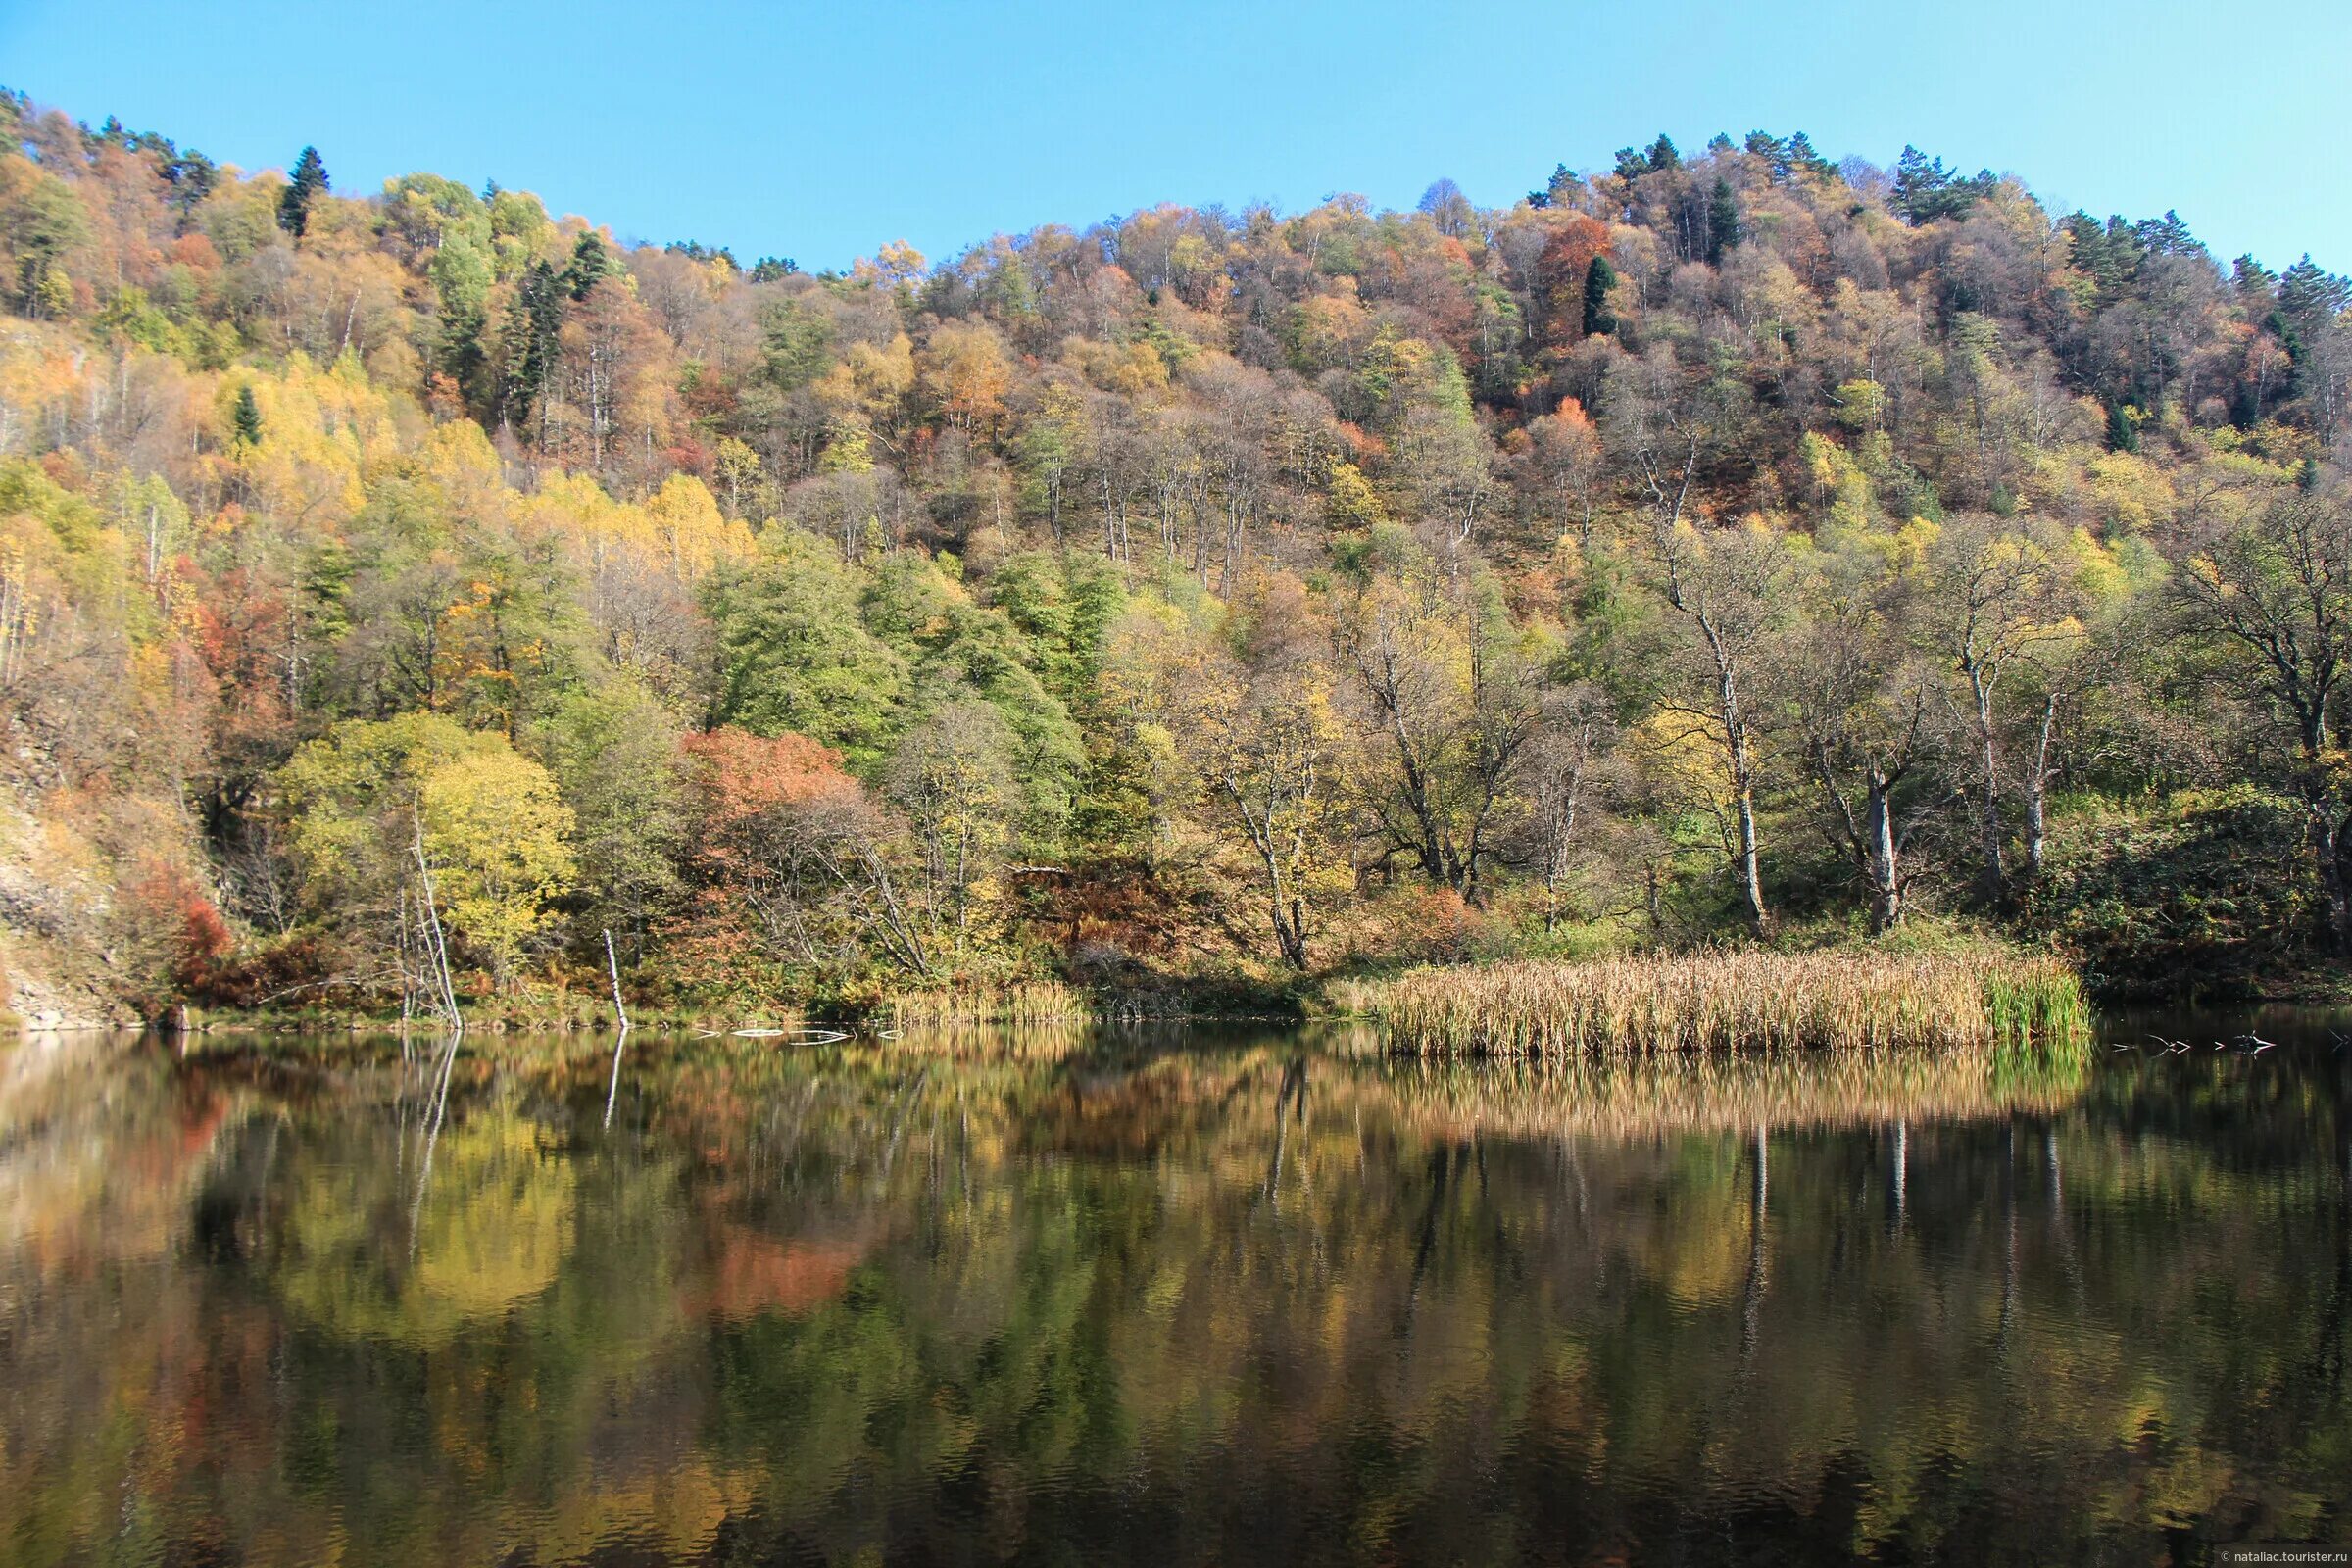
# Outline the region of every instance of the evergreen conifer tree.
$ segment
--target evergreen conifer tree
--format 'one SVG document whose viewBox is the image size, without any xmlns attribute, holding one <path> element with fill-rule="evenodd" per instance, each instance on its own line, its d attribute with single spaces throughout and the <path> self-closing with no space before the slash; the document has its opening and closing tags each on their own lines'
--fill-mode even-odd
<svg viewBox="0 0 2352 1568">
<path fill-rule="evenodd" d="M 263 435 L 263 421 L 252 387 L 249 383 L 240 387 L 232 411 L 233 445 L 243 448 L 259 447 Z"/>
<path fill-rule="evenodd" d="M 2125 453 L 2135 453 L 2137 449 L 2136 429 L 2125 405 L 2119 401 L 2110 401 L 2108 406 L 2106 439 L 2110 450 Z"/>
<path fill-rule="evenodd" d="M 562 276 L 563 284 L 573 301 L 585 301 L 600 280 L 617 270 L 618 267 L 606 250 L 600 237 L 592 231 L 581 235 L 575 244 L 571 259 Z"/>
<path fill-rule="evenodd" d="M 1708 211 L 1709 221 L 1707 259 L 1711 265 L 1720 265 L 1724 252 L 1740 244 L 1743 237 L 1735 194 L 1727 179 L 1718 177 L 1714 184 Z"/>
<path fill-rule="evenodd" d="M 520 279 L 504 326 L 505 378 L 500 397 L 500 416 L 517 427 L 527 424 L 545 390 L 556 364 L 566 287 L 551 266 L 544 261 L 533 264 Z"/>
<path fill-rule="evenodd" d="M 1605 258 L 1595 257 L 1588 268 L 1584 296 L 1583 329 L 1587 335 L 1603 334 L 1613 331 L 1617 323 L 1607 305 L 1608 292 L 1616 279 L 1615 270 Z"/>
<path fill-rule="evenodd" d="M 306 146 L 301 152 L 287 185 L 280 196 L 277 217 L 278 226 L 298 240 L 306 234 L 311 208 L 317 196 L 326 191 L 328 185 L 327 176 L 321 158 L 315 146 Z"/>
<path fill-rule="evenodd" d="M 2300 326 L 2325 321 L 2352 304 L 2352 280 L 2328 274 L 2313 263 L 2307 252 L 2300 260 L 2281 274 L 2278 290 L 2278 310 Z"/>
<path fill-rule="evenodd" d="M 1788 143 L 1788 153 L 1791 169 L 1820 176 L 1826 176 L 1836 172 L 1836 165 L 1819 155 L 1805 132 L 1801 130 L 1792 134 Z"/>
</svg>

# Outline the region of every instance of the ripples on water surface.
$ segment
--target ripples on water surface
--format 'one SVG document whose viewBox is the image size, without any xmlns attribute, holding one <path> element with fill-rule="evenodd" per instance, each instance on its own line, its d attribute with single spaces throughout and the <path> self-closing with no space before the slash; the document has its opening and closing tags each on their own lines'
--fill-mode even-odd
<svg viewBox="0 0 2352 1568">
<path fill-rule="evenodd" d="M 30 1045 L 0 1055 L 0 1562 L 44 1563 L 1194 1563 L 1592 1561 L 2203 1562 L 2216 1540 L 2352 1540 L 2352 1407 L 2345 1388 L 2352 1063 L 2324 1027 L 2272 1022 L 2265 1054 L 2111 1053 L 2068 1064 L 1800 1061 L 1602 1073 L 1389 1063 L 1330 1038 L 1070 1032 L 829 1046 L 637 1038 L 615 1091 L 595 1044 L 480 1040 L 440 1079 L 397 1053 L 300 1063 Z"/>
</svg>

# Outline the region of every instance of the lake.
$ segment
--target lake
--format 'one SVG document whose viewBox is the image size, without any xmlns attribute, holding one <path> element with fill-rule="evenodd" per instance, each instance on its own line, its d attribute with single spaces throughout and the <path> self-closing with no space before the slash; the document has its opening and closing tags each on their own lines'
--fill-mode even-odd
<svg viewBox="0 0 2352 1568">
<path fill-rule="evenodd" d="M 12 1564 L 974 1563 L 2202 1562 L 2218 1541 L 2351 1541 L 2352 1058 L 2325 1018 L 2268 1015 L 2263 1053 L 2209 1048 L 2245 1020 L 2159 1023 L 2193 1051 L 2110 1050 L 2040 1061 L 1803 1057 L 1588 1069 L 1393 1061 L 1349 1033 L 1056 1029 L 821 1046 L 637 1035 L 614 1075 L 609 1040 L 473 1036 L 453 1062 L 378 1041 L 301 1058 L 124 1043 L 0 1046 L 0 1560 Z"/>
</svg>

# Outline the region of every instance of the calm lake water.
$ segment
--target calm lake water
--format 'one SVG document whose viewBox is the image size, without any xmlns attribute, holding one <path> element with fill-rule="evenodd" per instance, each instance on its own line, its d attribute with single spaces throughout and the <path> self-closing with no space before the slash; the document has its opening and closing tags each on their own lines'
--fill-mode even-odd
<svg viewBox="0 0 2352 1568">
<path fill-rule="evenodd" d="M 2261 1055 L 2208 1050 L 2217 1025 L 2173 1023 L 2193 1054 L 2099 1051 L 2070 1065 L 1806 1060 L 1604 1072 L 1393 1063 L 1347 1038 L 1077 1031 L 809 1047 L 637 1036 L 613 1080 L 608 1043 L 477 1038 L 446 1074 L 396 1050 L 301 1065 L 131 1048 L 0 1048 L 0 1563 L 28 1564 L 1932 1562 L 2203 1563 L 2217 1541 L 2351 1541 L 2352 1059 L 2321 1020 L 2268 1018 Z"/>
</svg>

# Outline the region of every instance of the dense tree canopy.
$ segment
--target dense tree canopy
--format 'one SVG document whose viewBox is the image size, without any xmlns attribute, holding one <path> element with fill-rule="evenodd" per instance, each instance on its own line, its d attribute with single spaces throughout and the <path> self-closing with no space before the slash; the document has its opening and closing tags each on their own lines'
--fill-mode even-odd
<svg viewBox="0 0 2352 1568">
<path fill-rule="evenodd" d="M 1762 130 L 1687 156 L 1666 136 L 1492 211 L 1440 180 L 1409 214 L 1343 196 L 1304 213 L 1154 207 L 1079 231 L 1052 224 L 934 263 L 896 243 L 842 275 L 689 244 L 631 248 L 521 192 L 410 174 L 369 195 L 337 193 L 310 148 L 287 176 L 222 168 L 159 136 L 80 126 L 15 97 L 0 113 L 0 694 L 11 800 L 10 963 L 73 965 L 153 926 L 159 875 L 225 934 L 204 966 L 385 996 L 414 982 L 402 937 L 426 875 L 447 883 L 459 962 L 505 986 L 586 962 L 612 928 L 650 988 L 979 983 L 1046 969 L 1121 982 L 1386 957 L 1892 924 L 1934 909 L 2051 931 L 2117 976 L 2243 964 L 2255 933 L 2277 953 L 2352 944 L 2352 773 L 2343 760 L 2352 512 L 2340 464 L 2352 376 L 2352 284 L 2313 265 L 2218 264 L 2180 221 L 2054 214 L 2017 183 L 1907 149 L 1889 172 Z M 2196 822 L 2227 819 L 2246 854 L 2134 890 L 2123 855 L 2192 856 Z M 189 987 L 170 936 L 139 995 Z"/>
</svg>

